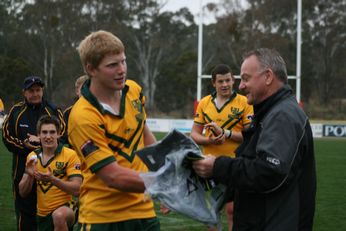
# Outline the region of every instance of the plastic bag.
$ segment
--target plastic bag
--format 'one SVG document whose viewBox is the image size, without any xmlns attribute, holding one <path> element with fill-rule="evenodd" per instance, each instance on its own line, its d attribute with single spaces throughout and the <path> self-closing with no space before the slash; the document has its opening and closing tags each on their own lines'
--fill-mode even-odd
<svg viewBox="0 0 346 231">
<path fill-rule="evenodd" d="M 226 188 L 223 184 L 217 184 L 211 179 L 206 180 L 197 176 L 191 166 L 191 161 L 203 158 L 201 151 L 191 138 L 176 130 L 172 130 L 168 135 L 155 145 L 142 149 L 137 153 L 152 172 L 139 174 L 143 180 L 146 187 L 146 193 L 154 200 L 161 202 L 171 210 L 189 216 L 189 217 L 204 223 L 210 226 L 214 226 L 220 224 L 220 211 L 223 205 Z"/>
</svg>

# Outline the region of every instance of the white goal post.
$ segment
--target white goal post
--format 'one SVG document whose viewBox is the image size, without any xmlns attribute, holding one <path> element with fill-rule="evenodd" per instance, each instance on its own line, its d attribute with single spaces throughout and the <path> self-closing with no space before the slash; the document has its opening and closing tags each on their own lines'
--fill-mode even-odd
<svg viewBox="0 0 346 231">
<path fill-rule="evenodd" d="M 302 102 L 301 101 L 301 27 L 302 5 L 302 0 L 297 0 L 297 36 L 296 41 L 297 39 L 296 46 L 296 74 L 297 75 L 293 76 L 292 75 L 288 76 L 288 79 L 295 79 L 296 81 L 296 98 L 298 103 Z M 203 75 L 202 72 L 202 59 L 203 31 L 203 11 L 202 0 L 200 0 L 200 13 L 198 33 L 198 54 L 197 77 L 197 101 L 200 101 L 201 97 L 202 87 L 202 79 L 205 78 L 211 78 L 211 75 Z M 239 75 L 235 75 L 235 78 L 239 79 L 240 77 Z"/>
</svg>

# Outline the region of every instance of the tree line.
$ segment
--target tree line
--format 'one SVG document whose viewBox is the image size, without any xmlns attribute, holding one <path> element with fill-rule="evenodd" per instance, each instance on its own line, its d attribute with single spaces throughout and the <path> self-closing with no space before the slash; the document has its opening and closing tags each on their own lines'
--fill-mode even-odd
<svg viewBox="0 0 346 231">
<path fill-rule="evenodd" d="M 74 80 L 84 73 L 76 49 L 80 41 L 90 32 L 102 29 L 110 31 L 119 37 L 125 44 L 128 67 L 128 77 L 137 81 L 142 85 L 147 99 L 147 108 L 152 115 L 191 118 L 193 110 L 193 102 L 196 98 L 197 64 L 197 43 L 198 27 L 191 12 L 186 7 L 174 12 L 161 10 L 166 1 L 144 0 L 53 0 L 2 0 L 0 4 L 0 97 L 4 100 L 7 111 L 14 102 L 21 99 L 22 80 L 29 75 L 38 75 L 44 79 L 46 87 L 46 96 L 64 109 L 74 101 Z M 203 74 L 210 74 L 211 69 L 218 63 L 225 63 L 231 66 L 234 73 L 239 74 L 243 52 L 260 47 L 276 48 L 287 62 L 288 75 L 295 75 L 296 65 L 296 32 L 297 2 L 290 0 L 275 1 L 271 0 L 248 0 L 246 8 L 242 6 L 239 0 L 223 0 L 218 3 L 205 3 L 204 11 L 215 16 L 215 22 L 203 26 Z M 344 88 L 346 84 L 345 54 L 346 28 L 345 1 L 335 0 L 303 0 L 302 37 L 302 99 L 306 111 L 312 118 L 327 119 L 346 119 L 346 94 Z M 202 96 L 211 92 L 209 80 L 204 80 Z M 295 81 L 290 81 L 291 86 L 295 89 Z"/>
</svg>

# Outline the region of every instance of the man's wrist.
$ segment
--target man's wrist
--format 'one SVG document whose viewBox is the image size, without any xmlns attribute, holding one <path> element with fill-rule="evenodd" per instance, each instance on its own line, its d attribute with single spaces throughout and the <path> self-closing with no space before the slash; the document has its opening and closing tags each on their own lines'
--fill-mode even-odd
<svg viewBox="0 0 346 231">
<path fill-rule="evenodd" d="M 31 177 L 35 176 L 32 174 L 34 173 L 31 173 L 25 169 L 25 172 L 24 173 Z"/>
</svg>

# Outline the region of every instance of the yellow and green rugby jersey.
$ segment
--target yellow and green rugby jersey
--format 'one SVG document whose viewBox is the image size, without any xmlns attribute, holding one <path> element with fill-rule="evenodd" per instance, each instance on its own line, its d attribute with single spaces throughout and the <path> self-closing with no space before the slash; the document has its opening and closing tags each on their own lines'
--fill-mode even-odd
<svg viewBox="0 0 346 231">
<path fill-rule="evenodd" d="M 127 79 L 124 89 L 122 90 L 121 103 L 119 115 L 115 115 L 99 103 L 89 90 L 90 79 L 83 86 L 80 99 L 74 104 L 69 118 L 68 129 L 68 135 L 70 142 L 81 158 L 82 164 L 83 183 L 81 187 L 80 198 L 80 205 L 79 222 L 88 224 L 99 223 L 110 223 L 127 220 L 155 217 L 155 213 L 153 209 L 153 202 L 145 200 L 143 193 L 129 193 L 120 191 L 109 187 L 100 179 L 95 174 L 98 170 L 110 163 L 116 160 L 119 165 L 141 172 L 146 172 L 147 168 L 135 153 L 136 150 L 144 147 L 143 132 L 146 116 L 144 108 L 144 98 L 142 95 L 142 89 L 133 81 Z"/>
<path fill-rule="evenodd" d="M 247 103 L 246 97 L 233 92 L 231 98 L 224 104 L 222 108 L 218 109 L 215 104 L 215 100 L 216 94 L 209 95 L 201 99 L 198 105 L 195 116 L 194 122 L 198 124 L 203 125 L 214 122 L 224 129 L 235 131 L 242 131 L 245 125 L 250 124 L 253 114 L 253 107 Z M 225 144 L 219 145 L 215 145 L 211 144 L 207 145 L 203 145 L 203 152 L 206 154 L 212 154 L 216 156 L 227 155 L 231 157 L 236 157 L 234 152 L 240 143 L 234 141 L 226 138 Z M 205 136 L 209 136 L 210 131 L 206 131 Z"/>
<path fill-rule="evenodd" d="M 55 152 L 55 156 L 51 159 L 44 165 L 42 165 L 42 149 L 35 150 L 29 154 L 27 158 L 27 162 L 30 160 L 31 156 L 37 155 L 37 170 L 41 172 L 48 172 L 48 166 L 51 170 L 53 175 L 64 181 L 68 181 L 69 178 L 74 177 L 82 177 L 81 170 L 81 163 L 75 151 L 71 149 L 67 148 L 60 144 Z M 37 215 L 41 216 L 45 216 L 49 214 L 59 207 L 72 201 L 72 195 L 68 194 L 57 187 L 50 182 L 37 181 Z"/>
</svg>

